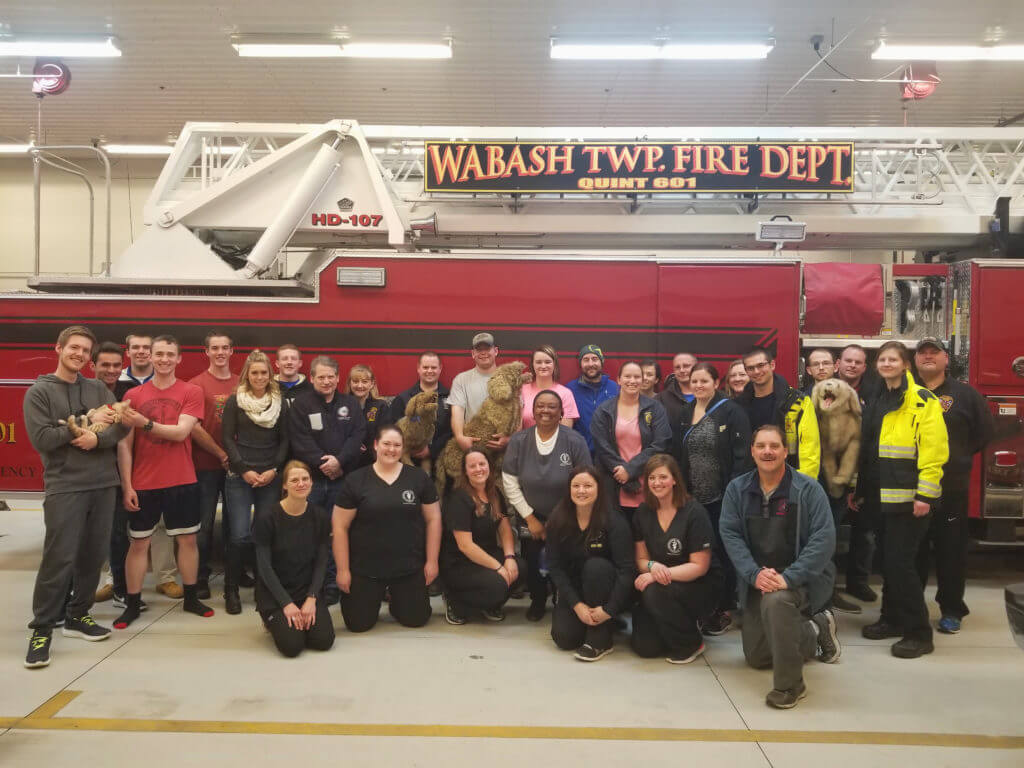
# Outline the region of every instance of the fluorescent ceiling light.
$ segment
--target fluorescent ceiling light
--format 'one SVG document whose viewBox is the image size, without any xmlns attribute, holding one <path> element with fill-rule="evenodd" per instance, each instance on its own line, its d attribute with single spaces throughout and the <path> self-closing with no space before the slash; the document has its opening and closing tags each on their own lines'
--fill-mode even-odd
<svg viewBox="0 0 1024 768">
<path fill-rule="evenodd" d="M 703 43 L 676 43 L 669 41 L 640 42 L 560 40 L 552 38 L 549 56 L 553 59 L 594 60 L 720 60 L 765 59 L 774 46 L 774 41 Z"/>
<path fill-rule="evenodd" d="M 239 56 L 252 57 L 332 58 L 336 57 L 353 58 L 438 59 L 452 59 L 452 45 L 450 39 L 443 42 L 406 41 L 399 40 L 354 42 L 341 38 L 296 35 L 279 37 L 267 35 L 236 35 L 231 38 L 231 44 L 236 50 Z"/>
<path fill-rule="evenodd" d="M 32 145 L 28 144 L 0 144 L 0 154 L 22 154 L 26 153 L 30 150 Z"/>
<path fill-rule="evenodd" d="M 121 57 L 116 38 L 110 37 L 89 39 L 81 38 L 58 39 L 54 38 L 22 38 L 0 37 L 0 56 L 77 58 L 82 57 Z"/>
<path fill-rule="evenodd" d="M 1024 45 L 997 45 L 987 46 L 971 45 L 891 44 L 881 41 L 872 54 L 872 59 L 883 60 L 916 61 L 1024 61 Z"/>
<path fill-rule="evenodd" d="M 100 146 L 110 155 L 148 155 L 152 156 L 169 155 L 173 148 L 168 145 L 121 144 L 104 144 Z"/>
</svg>

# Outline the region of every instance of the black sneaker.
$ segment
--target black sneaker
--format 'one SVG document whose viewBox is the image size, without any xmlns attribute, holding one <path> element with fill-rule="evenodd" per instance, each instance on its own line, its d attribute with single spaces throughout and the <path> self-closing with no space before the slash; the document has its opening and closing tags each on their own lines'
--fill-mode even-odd
<svg viewBox="0 0 1024 768">
<path fill-rule="evenodd" d="M 866 626 L 862 628 L 862 635 L 865 639 L 874 640 L 880 640 L 895 637 L 903 637 L 903 629 L 881 619 L 877 622 Z"/>
<path fill-rule="evenodd" d="M 841 646 L 838 636 L 836 618 L 831 610 L 826 609 L 814 615 L 810 620 L 817 627 L 817 643 L 818 647 L 817 658 L 824 663 L 834 663 L 839 660 L 841 653 Z"/>
<path fill-rule="evenodd" d="M 466 618 L 460 614 L 452 603 L 446 599 L 445 601 L 445 618 L 448 623 L 452 625 L 459 626 L 466 624 Z"/>
<path fill-rule="evenodd" d="M 703 641 L 700 646 L 692 653 L 688 655 L 680 652 L 671 654 L 670 656 L 666 657 L 666 662 L 673 664 L 688 664 L 693 662 L 705 652 L 706 647 Z"/>
<path fill-rule="evenodd" d="M 713 614 L 702 623 L 701 630 L 704 635 L 709 636 L 718 636 L 723 634 L 729 630 L 733 621 L 727 611 L 721 611 Z"/>
<path fill-rule="evenodd" d="M 251 588 L 255 586 L 255 579 L 244 569 L 241 570 L 238 581 L 238 585 L 243 588 Z"/>
<path fill-rule="evenodd" d="M 772 707 L 780 709 L 789 709 L 795 707 L 798 701 L 806 697 L 807 693 L 806 685 L 801 682 L 795 687 L 789 690 L 781 691 L 775 688 L 766 695 L 766 704 Z"/>
<path fill-rule="evenodd" d="M 505 620 L 506 615 L 501 606 L 490 610 L 482 610 L 481 612 L 484 618 L 493 622 L 500 622 Z"/>
<path fill-rule="evenodd" d="M 546 610 L 546 599 L 542 600 L 532 601 L 526 612 L 526 616 L 527 620 L 534 622 L 540 621 L 544 617 Z"/>
<path fill-rule="evenodd" d="M 898 658 L 917 658 L 923 655 L 932 653 L 934 649 L 933 641 L 911 638 L 903 638 L 892 645 L 891 649 L 892 655 Z"/>
<path fill-rule="evenodd" d="M 124 609 L 127 607 L 125 595 L 119 594 L 115 592 L 112 602 L 112 605 L 117 608 Z M 143 612 L 148 609 L 148 605 L 140 597 L 139 611 Z"/>
<path fill-rule="evenodd" d="M 588 662 L 594 662 L 613 652 L 614 648 L 610 647 L 603 649 L 598 649 L 591 645 L 584 643 L 574 654 L 574 658 L 581 661 Z"/>
<path fill-rule="evenodd" d="M 871 603 L 877 601 L 877 593 L 871 587 L 866 584 L 856 584 L 850 585 L 848 584 L 844 591 L 848 594 L 864 602 Z"/>
<path fill-rule="evenodd" d="M 107 639 L 111 635 L 111 630 L 105 627 L 99 626 L 90 615 L 88 614 L 77 618 L 67 618 L 64 626 L 62 630 L 62 634 L 67 637 L 74 637 L 90 641 L 99 641 Z"/>
<path fill-rule="evenodd" d="M 49 665 L 50 661 L 50 647 L 52 636 L 51 632 L 46 632 L 39 630 L 35 630 L 30 638 L 28 650 L 24 664 L 25 668 L 41 668 Z"/>
<path fill-rule="evenodd" d="M 201 600 L 207 599 L 211 599 L 211 594 L 208 578 L 198 578 L 196 585 L 196 597 Z"/>
<path fill-rule="evenodd" d="M 861 614 L 863 610 L 861 606 L 854 602 L 843 597 L 839 591 L 834 591 L 832 598 L 832 608 L 836 611 L 851 614 Z"/>
</svg>

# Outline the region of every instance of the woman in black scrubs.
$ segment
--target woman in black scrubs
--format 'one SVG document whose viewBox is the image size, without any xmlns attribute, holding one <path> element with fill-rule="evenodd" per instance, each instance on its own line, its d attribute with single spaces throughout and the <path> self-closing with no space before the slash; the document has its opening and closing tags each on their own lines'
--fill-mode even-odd
<svg viewBox="0 0 1024 768">
<path fill-rule="evenodd" d="M 390 592 L 389 612 L 401 624 L 411 627 L 424 626 L 432 614 L 426 586 L 437 577 L 442 524 L 436 489 L 427 474 L 420 469 L 402 463 L 403 435 L 396 426 L 386 425 L 379 429 L 374 445 L 376 459 L 372 465 L 353 471 L 344 482 L 333 511 L 333 551 L 337 566 L 337 582 L 341 592 L 341 612 L 347 628 L 353 632 L 365 632 L 376 624 L 386 591 Z"/>
<path fill-rule="evenodd" d="M 579 467 L 570 474 L 568 498 L 556 506 L 547 524 L 547 552 L 551 578 L 558 591 L 553 617 L 551 635 L 556 645 L 563 650 L 575 650 L 575 658 L 582 661 L 598 661 L 613 650 L 613 628 L 611 619 L 627 607 L 631 597 L 633 577 L 635 573 L 628 527 L 622 517 L 610 508 L 594 467 Z"/>
<path fill-rule="evenodd" d="M 712 568 L 713 531 L 707 513 L 699 503 L 688 494 L 676 461 L 668 454 L 658 454 L 647 462 L 644 472 L 647 482 L 645 503 L 639 507 L 633 521 L 636 564 L 640 573 L 634 583 L 642 597 L 633 610 L 632 648 L 641 657 L 665 655 L 666 661 L 676 664 L 691 663 L 704 652 L 700 623 L 712 611 L 721 580 L 718 566 Z"/>
<path fill-rule="evenodd" d="M 477 450 L 471 450 L 463 456 L 462 474 L 452 492 L 446 497 L 443 510 L 444 536 L 442 543 L 441 572 L 445 589 L 446 619 L 449 624 L 462 625 L 471 612 L 479 612 L 489 621 L 502 621 L 505 617 L 503 608 L 513 585 L 517 584 L 526 564 L 516 556 L 513 531 L 500 496 L 495 486 L 495 480 L 487 455 Z"/>
<path fill-rule="evenodd" d="M 310 468 L 301 461 L 289 461 L 283 472 L 283 498 L 271 508 L 257 507 L 252 528 L 252 534 L 258 567 L 255 594 L 257 608 L 279 651 L 286 657 L 295 657 L 305 648 L 328 651 L 334 643 L 335 631 L 322 593 L 329 550 L 330 524 L 326 510 L 306 502 L 312 488 Z"/>
</svg>

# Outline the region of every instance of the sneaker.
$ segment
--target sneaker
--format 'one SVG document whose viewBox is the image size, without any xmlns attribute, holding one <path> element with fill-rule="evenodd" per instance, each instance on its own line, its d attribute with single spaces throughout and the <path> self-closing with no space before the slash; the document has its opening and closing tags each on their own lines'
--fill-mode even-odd
<svg viewBox="0 0 1024 768">
<path fill-rule="evenodd" d="M 878 622 L 866 626 L 862 628 L 862 636 L 867 639 L 872 640 L 880 640 L 895 637 L 903 637 L 903 629 L 881 619 Z"/>
<path fill-rule="evenodd" d="M 891 648 L 892 655 L 898 658 L 905 658 L 910 659 L 934 652 L 934 646 L 931 640 L 924 640 L 913 638 L 903 638 L 892 645 Z"/>
<path fill-rule="evenodd" d="M 866 584 L 856 584 L 850 585 L 848 584 L 844 591 L 848 594 L 864 602 L 871 603 L 877 601 L 877 593 L 871 587 Z"/>
<path fill-rule="evenodd" d="M 452 625 L 459 626 L 466 624 L 466 618 L 460 614 L 451 602 L 446 599 L 445 601 L 445 618 L 448 623 Z"/>
<path fill-rule="evenodd" d="M 724 611 L 718 611 L 713 614 L 702 623 L 701 630 L 704 635 L 711 636 L 718 636 L 727 632 L 731 628 L 732 620 L 728 612 Z"/>
<path fill-rule="evenodd" d="M 64 626 L 62 630 L 62 634 L 67 637 L 74 637 L 90 641 L 99 641 L 107 639 L 111 635 L 111 630 L 105 627 L 99 626 L 90 615 L 88 614 L 77 618 L 67 618 Z"/>
<path fill-rule="evenodd" d="M 610 647 L 603 649 L 598 649 L 589 644 L 585 643 L 574 653 L 574 658 L 581 661 L 588 662 L 594 662 L 613 652 L 614 648 Z"/>
<path fill-rule="evenodd" d="M 200 600 L 211 599 L 211 593 L 208 578 L 198 578 L 196 585 L 196 597 Z M 182 591 L 182 597 L 183 595 L 183 589 Z"/>
<path fill-rule="evenodd" d="M 817 658 L 824 663 L 834 663 L 839 660 L 841 653 L 841 645 L 838 637 L 836 617 L 831 610 L 826 609 L 814 615 L 811 619 L 817 630 L 817 643 L 818 647 Z"/>
<path fill-rule="evenodd" d="M 97 603 L 102 602 L 106 602 L 114 597 L 114 589 L 112 584 L 106 584 L 99 589 L 98 588 L 93 601 Z"/>
<path fill-rule="evenodd" d="M 184 596 L 184 589 L 175 581 L 170 581 L 159 584 L 156 588 L 156 591 L 172 599 L 182 599 Z"/>
<path fill-rule="evenodd" d="M 673 664 L 688 664 L 694 661 L 704 653 L 706 648 L 705 644 L 702 642 L 700 646 L 692 653 L 688 655 L 684 655 L 683 653 L 675 653 L 665 658 L 667 662 Z"/>
<path fill-rule="evenodd" d="M 242 605 L 238 588 L 226 589 L 224 593 L 225 609 L 226 613 L 233 615 L 241 614 L 242 609 Z"/>
<path fill-rule="evenodd" d="M 536 601 L 532 601 L 526 612 L 526 616 L 527 620 L 534 622 L 540 621 L 546 613 L 546 600 L 538 600 Z"/>
<path fill-rule="evenodd" d="M 244 569 L 241 570 L 238 581 L 238 586 L 244 588 L 251 588 L 255 586 L 255 579 Z"/>
<path fill-rule="evenodd" d="M 112 605 L 117 608 L 124 609 L 127 607 L 125 597 L 124 595 L 115 593 L 112 600 Z M 141 613 L 148 609 L 148 605 L 140 597 L 140 603 L 139 607 Z"/>
<path fill-rule="evenodd" d="M 526 595 L 526 589 L 525 585 L 520 585 L 513 589 L 509 595 L 509 599 L 516 599 L 514 600 L 523 599 Z"/>
<path fill-rule="evenodd" d="M 499 607 L 491 610 L 482 610 L 481 612 L 484 618 L 493 622 L 500 622 L 505 620 L 506 615 L 502 608 Z"/>
<path fill-rule="evenodd" d="M 780 709 L 789 709 L 795 707 L 798 701 L 806 697 L 807 693 L 806 685 L 802 682 L 797 686 L 788 690 L 782 691 L 775 688 L 766 695 L 766 704 L 772 707 Z"/>
<path fill-rule="evenodd" d="M 836 611 L 851 614 L 861 614 L 863 610 L 861 606 L 854 602 L 843 597 L 839 591 L 834 591 L 832 598 L 832 608 Z"/>
<path fill-rule="evenodd" d="M 943 616 L 939 621 L 937 627 L 939 632 L 946 634 L 956 634 L 960 632 L 961 628 L 961 619 L 953 616 Z"/>
<path fill-rule="evenodd" d="M 29 646 L 24 665 L 27 668 L 41 668 L 49 665 L 50 661 L 50 646 L 52 638 L 52 633 L 39 630 L 34 630 L 29 642 Z"/>
</svg>

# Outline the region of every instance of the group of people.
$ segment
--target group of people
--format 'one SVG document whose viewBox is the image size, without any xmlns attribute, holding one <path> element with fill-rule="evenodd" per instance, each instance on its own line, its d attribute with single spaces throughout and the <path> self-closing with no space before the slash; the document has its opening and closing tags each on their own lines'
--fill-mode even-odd
<svg viewBox="0 0 1024 768">
<path fill-rule="evenodd" d="M 755 347 L 722 376 L 715 366 L 682 352 L 664 383 L 654 360 L 623 362 L 615 382 L 604 371 L 604 351 L 595 343 L 578 350 L 579 377 L 562 386 L 557 351 L 545 345 L 532 352 L 522 393 L 523 429 L 478 443 L 463 431 L 484 403 L 500 351 L 491 332 L 472 337 L 473 368 L 456 375 L 449 392 L 440 382 L 441 357 L 426 351 L 418 358 L 416 383 L 389 401 L 381 398 L 370 366 L 355 365 L 341 389 L 338 361 L 317 355 L 303 376 L 301 350 L 284 344 L 272 362 L 260 349 L 249 353 L 238 376 L 231 373 L 232 339 L 216 330 L 205 337 L 209 368 L 188 382 L 175 378 L 181 347 L 174 337 L 131 335 L 126 342 L 130 364 L 121 370 L 122 348 L 73 325 L 57 339 L 58 370 L 37 380 L 25 397 L 25 426 L 44 463 L 46 541 L 33 598 L 33 622 L 26 667 L 48 665 L 52 630 L 63 622 L 63 635 L 98 641 L 110 635 L 88 614 L 94 600 L 113 599 L 124 609 L 113 627 L 126 629 L 146 607 L 140 596 L 149 550 L 161 528 L 175 540 L 185 611 L 207 618 L 213 526 L 219 499 L 224 501 L 224 609 L 242 611 L 241 587 L 255 585 L 255 606 L 281 654 L 330 648 L 336 638 L 327 607 L 338 601 L 346 629 L 361 633 L 375 626 L 383 603 L 398 623 L 415 628 L 429 621 L 431 586 L 441 584 L 447 622 L 457 626 L 476 616 L 498 623 L 511 596 L 529 592 L 528 620 L 540 621 L 554 596 L 551 638 L 581 661 L 596 661 L 613 650 L 613 633 L 632 615 L 631 645 L 638 655 L 687 664 L 704 652 L 704 636 L 724 633 L 740 613 L 744 654 L 751 665 L 775 670 L 768 704 L 787 709 L 805 695 L 801 665 L 812 656 L 833 663 L 841 653 L 833 609 L 854 606 L 837 594 L 834 582 L 835 530 L 847 510 L 854 510 L 865 535 L 884 551 L 882 618 L 864 630 L 867 637 L 900 637 L 892 653 L 909 658 L 933 649 L 919 568 L 928 568 L 922 544 L 929 532 L 935 543 L 943 617 L 963 618 L 963 569 L 954 529 L 935 522 L 951 474 L 969 472 L 971 454 L 987 439 L 968 386 L 944 377 L 943 343 L 932 338 L 917 345 L 917 364 L 926 387 L 910 376 L 910 352 L 895 342 L 879 349 L 877 387 L 865 386 L 866 352 L 851 344 L 831 370 L 858 390 L 865 407 L 861 472 L 847 499 L 830 499 L 819 481 L 820 450 L 817 419 L 809 398 L 777 375 L 771 350 Z M 422 391 L 439 395 L 434 439 L 403 463 L 404 434 L 396 425 L 410 400 Z M 441 492 L 417 461 L 436 457 L 452 438 L 464 450 L 460 478 Z M 871 555 L 851 552 L 846 591 L 865 601 Z M 949 431 L 969 437 L 950 455 L 945 422 L 971 411 Z M 86 416 L 93 427 L 76 438 L 64 425 L 70 416 Z M 111 584 L 96 591 L 104 559 L 110 562 Z M 858 352 L 862 358 L 856 383 L 847 375 Z M 814 352 L 808 362 L 812 378 L 822 371 Z M 81 375 L 91 361 L 96 379 Z"/>
</svg>

